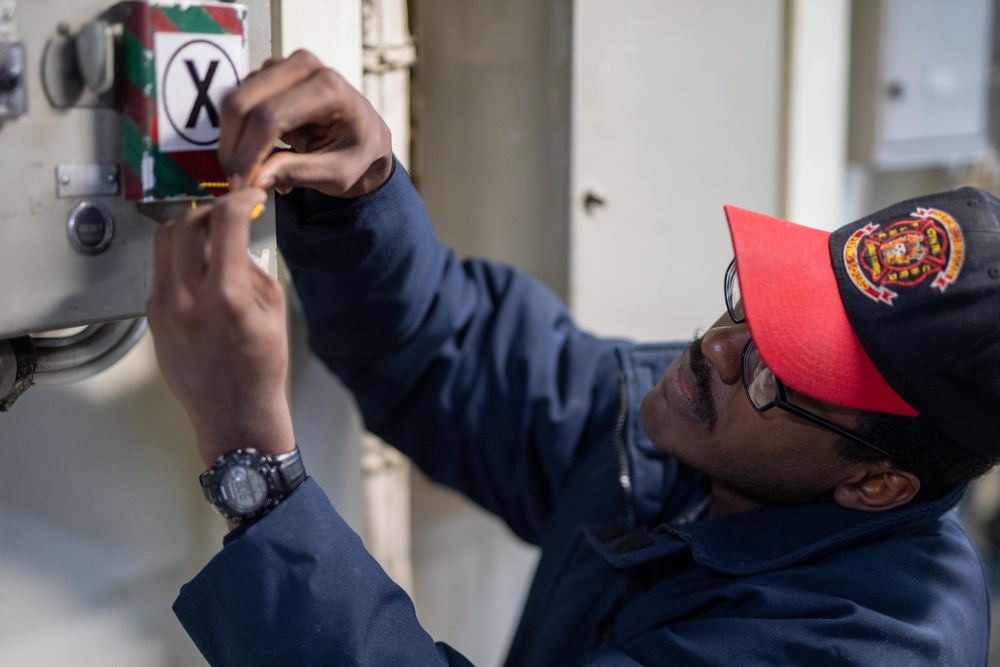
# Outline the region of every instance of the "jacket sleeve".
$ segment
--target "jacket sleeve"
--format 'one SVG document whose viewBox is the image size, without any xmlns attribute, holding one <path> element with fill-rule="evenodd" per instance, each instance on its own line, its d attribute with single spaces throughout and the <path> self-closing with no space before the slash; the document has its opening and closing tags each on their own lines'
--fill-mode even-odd
<svg viewBox="0 0 1000 667">
<path fill-rule="evenodd" d="M 341 518 L 318 485 L 310 478 L 291 496 L 257 523 L 234 531 L 225 538 L 225 546 L 191 582 L 183 586 L 172 610 L 209 664 L 215 667 L 271 667 L 278 665 L 301 667 L 404 665 L 408 667 L 471 667 L 472 663 L 448 645 L 434 642 L 419 624 L 410 598 L 395 584 L 367 552 L 360 539 Z M 582 664 L 594 667 L 632 667 L 663 662 L 640 663 L 620 649 L 604 648 L 588 656 Z"/>
<path fill-rule="evenodd" d="M 539 282 L 511 268 L 480 260 L 458 261 L 452 250 L 437 241 L 424 206 L 402 167 L 396 163 L 392 177 L 377 191 L 350 202 L 302 190 L 280 201 L 278 240 L 306 314 L 311 347 L 354 395 L 369 429 L 407 454 L 433 479 L 455 488 L 500 517 L 521 537 L 536 544 L 551 514 L 555 498 L 590 446 L 611 446 L 609 424 L 618 403 L 614 343 L 584 334 L 575 327 L 563 303 Z"/>
<path fill-rule="evenodd" d="M 418 624 L 410 598 L 391 580 L 367 552 L 357 535 L 347 526 L 320 489 L 310 478 L 290 497 L 258 523 L 227 535 L 225 548 L 182 590 L 174 605 L 175 614 L 209 663 L 214 666 L 269 667 L 276 665 L 413 665 L 467 666 L 471 663 L 445 644 L 436 644 Z"/>
</svg>

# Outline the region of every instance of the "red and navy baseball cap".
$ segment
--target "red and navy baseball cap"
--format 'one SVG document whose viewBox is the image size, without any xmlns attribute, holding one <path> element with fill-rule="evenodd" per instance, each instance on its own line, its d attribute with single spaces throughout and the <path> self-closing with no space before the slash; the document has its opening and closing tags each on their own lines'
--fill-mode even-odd
<svg viewBox="0 0 1000 667">
<path fill-rule="evenodd" d="M 1000 200 L 985 192 L 968 187 L 902 201 L 830 233 L 732 206 L 725 207 L 734 247 L 743 304 L 751 334 L 764 360 L 785 385 L 808 396 L 851 408 L 923 418 L 963 448 L 988 456 L 1000 454 L 1000 254 Z"/>
</svg>

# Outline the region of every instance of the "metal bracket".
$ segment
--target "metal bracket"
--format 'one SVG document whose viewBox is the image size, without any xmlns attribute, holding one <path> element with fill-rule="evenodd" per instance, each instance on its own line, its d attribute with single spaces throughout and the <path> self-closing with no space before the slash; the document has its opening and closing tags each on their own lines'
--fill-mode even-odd
<svg viewBox="0 0 1000 667">
<path fill-rule="evenodd" d="M 119 194 L 119 166 L 114 163 L 101 163 L 97 164 L 69 165 L 57 165 L 56 170 L 56 192 L 58 198 L 72 198 L 98 196 L 111 196 Z"/>
</svg>

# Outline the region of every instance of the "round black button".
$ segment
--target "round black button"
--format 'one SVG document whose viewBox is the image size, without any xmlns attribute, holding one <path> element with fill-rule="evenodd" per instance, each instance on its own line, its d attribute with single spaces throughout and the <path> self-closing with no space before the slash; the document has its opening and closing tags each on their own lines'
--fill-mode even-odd
<svg viewBox="0 0 1000 667">
<path fill-rule="evenodd" d="M 89 203 L 84 203 L 77 207 L 71 215 L 68 231 L 71 243 L 78 251 L 89 254 L 95 254 L 104 250 L 110 243 L 113 233 L 113 222 L 111 216 L 103 207 Z"/>
</svg>

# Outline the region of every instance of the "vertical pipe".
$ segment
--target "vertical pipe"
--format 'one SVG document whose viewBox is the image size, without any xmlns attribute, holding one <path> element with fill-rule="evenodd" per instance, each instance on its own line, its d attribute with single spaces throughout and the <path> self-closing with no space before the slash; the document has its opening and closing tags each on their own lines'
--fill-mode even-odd
<svg viewBox="0 0 1000 667">
<path fill-rule="evenodd" d="M 362 26 L 364 58 L 363 92 L 391 128 L 394 154 L 404 166 L 408 166 L 410 155 L 410 66 L 413 62 L 412 41 L 409 31 L 406 0 L 362 0 Z M 366 434 L 362 440 L 362 467 L 364 483 L 367 533 L 366 546 L 392 579 L 412 596 L 414 590 L 411 552 L 410 465 L 406 458 L 371 434 Z"/>
</svg>

